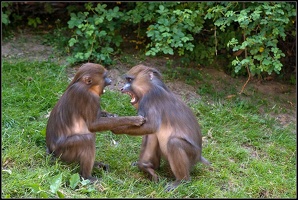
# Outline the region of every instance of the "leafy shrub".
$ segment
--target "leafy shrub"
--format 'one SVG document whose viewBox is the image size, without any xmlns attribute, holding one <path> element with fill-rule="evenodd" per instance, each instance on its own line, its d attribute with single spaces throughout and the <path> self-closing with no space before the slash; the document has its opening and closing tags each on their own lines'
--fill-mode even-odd
<svg viewBox="0 0 298 200">
<path fill-rule="evenodd" d="M 280 58 L 286 56 L 277 46 L 279 38 L 285 40 L 286 34 L 286 28 L 289 23 L 294 23 L 289 20 L 296 15 L 295 7 L 291 4 L 278 2 L 278 3 L 271 2 L 259 3 L 244 3 L 240 4 L 237 2 L 230 2 L 228 3 L 218 4 L 216 3 L 214 7 L 209 8 L 205 18 L 211 19 L 215 20 L 214 25 L 220 28 L 221 31 L 225 31 L 226 27 L 236 24 L 243 35 L 243 42 L 233 37 L 227 44 L 227 48 L 232 47 L 234 52 L 247 50 L 247 54 L 241 58 L 237 56 L 232 62 L 232 64 L 235 68 L 236 73 L 247 66 L 252 74 L 252 75 L 267 72 L 270 74 L 273 72 L 279 73 L 282 67 L 282 63 L 280 62 Z"/>
<path fill-rule="evenodd" d="M 201 65 L 217 64 L 219 60 L 225 59 L 224 69 L 234 75 L 243 75 L 247 72 L 251 75 L 259 75 L 265 73 L 280 73 L 285 61 L 284 57 L 289 48 L 282 48 L 284 39 L 293 44 L 289 38 L 296 38 L 295 22 L 296 12 L 295 3 L 289 2 L 123 2 L 100 3 L 72 3 L 67 6 L 69 20 L 68 25 L 70 36 L 66 49 L 71 55 L 67 60 L 72 64 L 78 62 L 92 61 L 110 65 L 112 61 L 111 56 L 117 52 L 122 42 L 121 31 L 126 30 L 132 34 L 137 33 L 136 40 L 132 39 L 130 42 L 146 45 L 146 56 L 154 56 L 166 54 L 181 56 L 184 66 L 192 62 Z M 28 4 L 4 2 L 2 6 L 2 24 L 6 26 L 13 25 L 22 18 L 28 20 L 27 25 L 35 27 L 43 23 L 45 19 L 28 11 Z M 42 14 L 53 14 L 54 4 L 48 3 L 32 3 L 40 9 Z M 294 45 L 291 49 L 291 54 L 295 55 Z M 22 6 L 22 10 L 17 10 L 17 5 Z"/>
<path fill-rule="evenodd" d="M 8 8 L 9 6 L 9 2 L 4 2 L 2 3 L 1 4 L 1 16 L 2 24 L 7 25 L 10 23 L 9 17 L 12 11 Z"/>
<path fill-rule="evenodd" d="M 107 64 L 111 64 L 112 60 L 111 61 L 110 55 L 115 51 L 113 47 L 119 47 L 122 41 L 121 36 L 117 32 L 121 24 L 121 18 L 123 14 L 117 6 L 112 9 L 106 9 L 107 5 L 99 3 L 94 8 L 92 3 L 86 3 L 85 7 L 87 11 L 83 12 L 73 13 L 70 14 L 71 18 L 68 22 L 69 28 L 74 30 L 71 38 L 68 43 L 71 48 L 73 52 L 71 57 L 67 58 L 70 63 L 81 62 L 88 60 L 102 63 Z"/>
</svg>

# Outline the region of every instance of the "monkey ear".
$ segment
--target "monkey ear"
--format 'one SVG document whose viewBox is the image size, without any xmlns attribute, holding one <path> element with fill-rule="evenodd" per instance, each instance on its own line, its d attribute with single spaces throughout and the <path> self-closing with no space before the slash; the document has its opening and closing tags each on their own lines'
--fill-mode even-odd
<svg viewBox="0 0 298 200">
<path fill-rule="evenodd" d="M 83 81 L 88 85 L 90 85 L 92 83 L 92 79 L 91 76 L 87 75 L 84 75 L 82 78 Z"/>
<path fill-rule="evenodd" d="M 150 69 L 149 77 L 150 75 L 150 80 L 154 80 L 153 79 L 154 76 L 158 78 L 159 79 L 163 78 L 162 77 L 162 76 L 159 71 L 158 71 L 154 69 L 152 69 L 151 71 Z"/>
<path fill-rule="evenodd" d="M 153 80 L 153 76 L 154 76 L 152 71 L 151 73 L 150 71 L 149 75 L 151 82 Z"/>
</svg>

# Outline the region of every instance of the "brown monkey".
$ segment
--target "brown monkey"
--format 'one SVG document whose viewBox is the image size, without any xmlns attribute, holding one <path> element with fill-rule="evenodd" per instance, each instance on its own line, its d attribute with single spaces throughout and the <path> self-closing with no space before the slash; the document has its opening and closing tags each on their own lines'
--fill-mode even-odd
<svg viewBox="0 0 298 200">
<path fill-rule="evenodd" d="M 150 174 L 153 180 L 157 182 L 158 178 L 154 170 L 159 168 L 161 156 L 167 159 L 170 165 L 172 171 L 176 178 L 174 182 L 167 187 L 167 190 L 171 190 L 177 187 L 182 180 L 190 180 L 190 169 L 199 161 L 209 166 L 209 162 L 201 155 L 202 151 L 202 137 L 200 127 L 196 118 L 189 107 L 188 107 L 169 90 L 163 82 L 160 73 L 156 69 L 141 65 L 137 65 L 128 71 L 125 77 L 127 82 L 121 90 L 122 92 L 130 95 L 131 99 L 131 103 L 138 111 L 138 115 L 146 117 L 146 123 L 139 127 L 131 127 L 125 126 L 112 129 L 113 133 L 117 134 L 140 135 L 144 135 L 143 137 L 140 156 L 137 164 L 140 169 Z"/>
<path fill-rule="evenodd" d="M 106 116 L 110 116 L 109 113 L 102 112 L 100 106 L 100 97 L 104 92 L 104 87 L 111 84 L 111 80 L 107 76 L 107 71 L 102 65 L 91 63 L 86 63 L 79 68 L 74 78 L 68 86 L 66 90 L 53 109 L 49 117 L 46 130 L 46 138 L 47 152 L 50 153 L 64 161 L 69 163 L 74 162 L 78 162 L 80 165 L 80 175 L 84 178 L 89 179 L 92 181 L 98 180 L 90 175 L 94 166 L 101 167 L 109 167 L 101 162 L 95 162 L 95 132 L 109 130 L 118 126 L 141 126 L 144 122 L 144 118 L 140 116 L 122 117 L 103 117 Z"/>
</svg>

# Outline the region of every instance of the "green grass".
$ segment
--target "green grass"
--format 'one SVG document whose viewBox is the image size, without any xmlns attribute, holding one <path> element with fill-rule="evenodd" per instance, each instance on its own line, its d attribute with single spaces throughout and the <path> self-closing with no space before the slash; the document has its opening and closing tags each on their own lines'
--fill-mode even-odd
<svg viewBox="0 0 298 200">
<path fill-rule="evenodd" d="M 239 98 L 225 100 L 223 94 L 215 94 L 213 103 L 208 103 L 204 98 L 199 102 L 190 104 L 202 127 L 203 137 L 203 156 L 213 163 L 211 168 L 207 167 L 201 164 L 197 164 L 191 173 L 192 181 L 184 183 L 172 192 L 163 192 L 167 183 L 175 179 L 168 171 L 169 166 L 163 161 L 161 169 L 157 171 L 161 178 L 160 182 L 156 183 L 149 181 L 144 173 L 140 172 L 137 167 L 131 166 L 131 163 L 137 160 L 140 149 L 141 137 L 135 137 L 124 135 L 115 135 L 108 131 L 97 134 L 97 145 L 96 158 L 110 165 L 110 172 L 95 170 L 94 175 L 101 178 L 100 184 L 93 185 L 80 181 L 73 190 L 69 180 L 78 172 L 79 166 L 75 164 L 68 165 L 52 159 L 45 154 L 45 129 L 47 121 L 47 116 L 65 89 L 68 83 L 65 67 L 48 62 L 31 62 L 19 60 L 4 60 L 2 64 L 2 155 L 2 198 L 38 198 L 43 197 L 90 198 L 232 198 L 293 198 L 297 197 L 296 188 L 296 124 L 282 126 L 269 115 L 263 115 L 258 112 L 258 106 L 255 102 Z M 129 96 L 108 90 L 101 99 L 103 109 L 121 115 L 135 115 L 136 112 L 129 102 Z"/>
</svg>

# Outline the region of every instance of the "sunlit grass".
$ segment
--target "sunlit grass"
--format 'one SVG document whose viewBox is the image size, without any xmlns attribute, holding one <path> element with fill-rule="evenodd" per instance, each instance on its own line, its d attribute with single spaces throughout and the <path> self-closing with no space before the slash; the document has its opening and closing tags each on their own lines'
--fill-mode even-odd
<svg viewBox="0 0 298 200">
<path fill-rule="evenodd" d="M 21 198 L 58 197 L 57 193 L 50 192 L 53 181 L 57 175 L 62 175 L 62 181 L 58 189 L 61 196 L 68 198 L 178 198 L 296 198 L 296 143 L 295 124 L 283 126 L 270 116 L 259 113 L 258 105 L 248 99 L 235 98 L 228 100 L 224 99 L 224 93 L 215 95 L 212 103 L 208 103 L 207 99 L 203 99 L 199 102 L 189 104 L 196 115 L 202 127 L 203 137 L 203 156 L 213 163 L 211 168 L 207 167 L 201 164 L 197 164 L 191 173 L 192 181 L 184 183 L 172 192 L 164 192 L 165 185 L 174 179 L 166 163 L 162 162 L 161 169 L 156 172 L 160 175 L 160 182 L 156 183 L 150 181 L 145 174 L 139 171 L 137 167 L 131 165 L 139 156 L 141 137 L 135 137 L 124 135 L 115 135 L 108 131 L 97 134 L 96 147 L 97 145 L 96 158 L 110 165 L 110 172 L 95 170 L 93 174 L 101 179 L 101 183 L 94 185 L 81 183 L 73 190 L 70 186 L 70 177 L 80 169 L 76 164 L 68 165 L 52 159 L 45 154 L 45 130 L 48 114 L 51 110 L 67 86 L 69 81 L 66 74 L 65 67 L 47 62 L 9 61 L 4 60 L 2 64 L 2 145 L 2 198 Z M 103 109 L 121 116 L 137 114 L 134 108 L 130 105 L 128 96 L 107 89 L 101 100 Z"/>
</svg>

